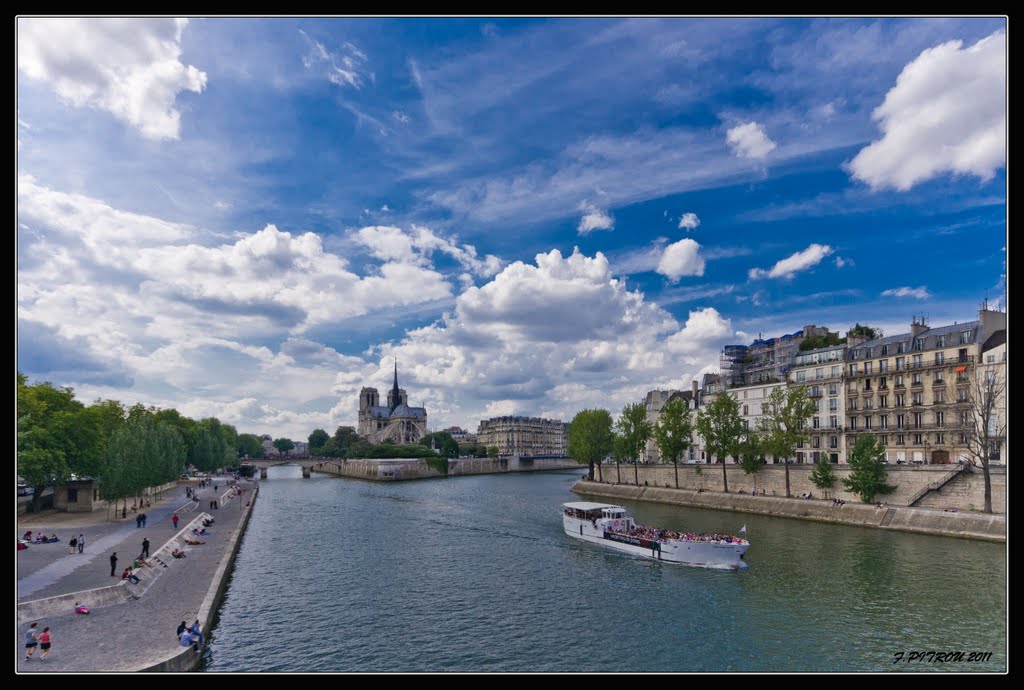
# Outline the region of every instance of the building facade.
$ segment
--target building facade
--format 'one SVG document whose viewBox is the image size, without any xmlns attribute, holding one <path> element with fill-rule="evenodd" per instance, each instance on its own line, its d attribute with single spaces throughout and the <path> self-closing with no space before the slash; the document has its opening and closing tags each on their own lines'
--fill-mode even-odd
<svg viewBox="0 0 1024 690">
<path fill-rule="evenodd" d="M 874 433 L 885 447 L 888 463 L 941 464 L 959 461 L 965 455 L 964 440 L 959 430 L 961 407 L 969 400 L 972 379 L 977 376 L 983 345 L 990 336 L 1005 328 L 1005 313 L 983 308 L 979 313 L 979 320 L 929 329 L 924 321 L 913 320 L 909 333 L 865 341 L 849 336 L 846 366 L 846 448 L 851 449 L 860 433 Z"/>
<path fill-rule="evenodd" d="M 805 386 L 809 396 L 815 403 L 815 413 L 807 427 L 808 440 L 799 443 L 795 458 L 797 463 L 816 463 L 823 457 L 833 463 L 846 463 L 844 427 L 845 423 L 845 408 L 844 371 L 847 345 L 836 345 L 818 349 L 800 352 L 794 357 L 788 377 L 789 386 Z"/>
<path fill-rule="evenodd" d="M 372 443 L 381 443 L 388 439 L 400 445 L 409 445 L 418 443 L 427 433 L 427 413 L 425 407 L 409 407 L 407 391 L 398 387 L 396 362 L 392 389 L 388 393 L 386 406 L 379 405 L 379 395 L 376 388 L 364 387 L 360 392 L 358 414 L 358 433 Z"/>
<path fill-rule="evenodd" d="M 480 421 L 477 434 L 477 444 L 489 447 L 498 447 L 499 455 L 538 456 L 566 456 L 568 424 L 559 420 L 517 416 L 502 416 Z"/>
</svg>

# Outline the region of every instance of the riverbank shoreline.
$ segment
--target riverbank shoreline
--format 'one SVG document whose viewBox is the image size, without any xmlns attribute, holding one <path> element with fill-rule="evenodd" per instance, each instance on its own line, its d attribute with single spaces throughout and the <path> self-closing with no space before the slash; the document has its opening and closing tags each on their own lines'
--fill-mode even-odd
<svg viewBox="0 0 1024 690">
<path fill-rule="evenodd" d="M 581 479 L 574 484 L 571 490 L 579 495 L 625 500 L 640 501 L 772 516 L 873 528 L 1006 543 L 1006 516 L 973 512 L 951 512 L 935 509 L 855 503 L 849 502 L 841 506 L 834 506 L 830 500 L 759 496 L 711 491 L 703 491 L 605 483 Z"/>
<path fill-rule="evenodd" d="M 258 494 L 258 484 L 242 480 L 236 485 L 245 491 L 239 497 L 227 478 L 214 478 L 208 488 L 199 491 L 199 502 L 172 493 L 147 509 L 149 523 L 145 529 L 129 523 L 106 523 L 104 514 L 75 514 L 73 527 L 55 515 L 50 526 L 64 536 L 83 531 L 89 538 L 84 554 L 71 553 L 64 544 L 53 544 L 53 551 L 40 546 L 19 552 L 19 672 L 184 672 L 193 670 L 204 656 L 178 644 L 174 631 L 181 621 L 199 620 L 206 644 Z M 53 653 L 45 660 L 24 660 L 23 638 L 31 621 L 51 627 L 54 635 Z M 136 557 L 142 538 L 150 541 L 149 567 L 138 569 L 138 585 L 110 576 L 109 557 L 115 551 L 119 556 L 117 574 Z M 210 516 L 215 520 L 197 540 L 192 533 Z M 73 610 L 76 601 L 91 608 L 89 615 L 76 615 Z M 171 558 L 171 551 L 180 548 L 187 552 L 186 559 Z M 179 515 L 177 528 L 172 524 L 171 515 Z M 204 542 L 190 545 L 189 540 Z"/>
</svg>

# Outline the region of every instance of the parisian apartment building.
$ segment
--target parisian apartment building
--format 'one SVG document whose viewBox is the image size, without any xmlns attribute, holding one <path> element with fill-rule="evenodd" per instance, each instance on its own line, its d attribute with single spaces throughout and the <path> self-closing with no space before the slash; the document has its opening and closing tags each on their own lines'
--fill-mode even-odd
<svg viewBox="0 0 1024 690">
<path fill-rule="evenodd" d="M 522 457 L 541 456 L 566 456 L 568 424 L 560 420 L 522 416 L 501 416 L 480 421 L 477 434 L 477 444 L 489 447 L 497 447 L 500 456 L 518 456 Z"/>
<path fill-rule="evenodd" d="M 745 425 L 756 429 L 762 418 L 764 401 L 774 388 L 805 386 L 816 408 L 805 430 L 808 439 L 798 444 L 793 462 L 814 463 L 821 459 L 843 464 L 860 434 L 871 433 L 885 446 L 887 462 L 901 464 L 947 464 L 971 458 L 964 427 L 970 419 L 972 397 L 979 396 L 978 382 L 1001 381 L 998 391 L 1005 391 L 1007 361 L 1005 312 L 989 308 L 985 303 L 974 321 L 931 327 L 923 319 L 913 318 L 908 332 L 871 339 L 855 328 L 847 333 L 845 343 L 801 351 L 799 345 L 806 337 L 828 335 L 827 329 L 810 326 L 787 336 L 757 340 L 749 346 L 728 345 L 721 353 L 722 371 L 703 375 L 698 393 L 693 394 L 693 414 L 725 392 L 737 400 Z M 1006 462 L 1006 404 L 1004 392 L 989 422 L 989 434 L 994 438 L 989 459 L 994 462 Z M 645 402 L 650 416 L 655 418 L 674 391 L 650 391 Z M 710 462 L 699 435 L 685 460 L 689 462 Z M 645 461 L 658 461 L 649 443 Z"/>
</svg>

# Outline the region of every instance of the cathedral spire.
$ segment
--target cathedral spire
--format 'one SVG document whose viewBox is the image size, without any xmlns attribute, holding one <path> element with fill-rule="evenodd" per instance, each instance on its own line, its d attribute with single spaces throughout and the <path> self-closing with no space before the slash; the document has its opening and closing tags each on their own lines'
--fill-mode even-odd
<svg viewBox="0 0 1024 690">
<path fill-rule="evenodd" d="M 400 390 L 398 385 L 397 372 L 397 357 L 394 364 L 394 378 L 393 387 L 391 393 L 391 406 L 390 411 L 393 412 L 401 403 L 401 399 Z"/>
</svg>

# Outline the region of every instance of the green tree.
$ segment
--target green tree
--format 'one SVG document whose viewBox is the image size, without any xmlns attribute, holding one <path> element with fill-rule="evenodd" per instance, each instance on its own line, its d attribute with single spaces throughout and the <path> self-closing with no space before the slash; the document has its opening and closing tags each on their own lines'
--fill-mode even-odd
<svg viewBox="0 0 1024 690">
<path fill-rule="evenodd" d="M 181 437 L 186 453 L 186 463 L 198 466 L 195 460 L 195 453 L 199 432 L 199 423 L 192 419 L 182 415 L 175 409 L 160 409 L 153 412 L 154 422 L 159 423 L 166 423 L 177 429 Z"/>
<path fill-rule="evenodd" d="M 330 457 L 363 457 L 359 454 L 369 448 L 370 444 L 360 437 L 352 426 L 338 426 L 333 437 L 324 446 L 323 455 Z"/>
<path fill-rule="evenodd" d="M 674 397 L 664 405 L 654 430 L 654 436 L 662 461 L 669 461 L 673 463 L 675 474 L 675 487 L 679 489 L 678 474 L 678 463 L 690 444 L 693 431 L 689 408 L 685 400 L 679 397 Z"/>
<path fill-rule="evenodd" d="M 273 441 L 273 446 L 283 455 L 294 448 L 294 444 L 289 438 L 278 438 Z"/>
<path fill-rule="evenodd" d="M 642 452 L 647 442 L 652 437 L 653 427 L 647 417 L 646 408 L 643 403 L 635 403 L 625 405 L 615 427 L 616 431 L 622 438 L 623 450 L 627 453 L 625 457 L 635 461 L 634 468 L 636 482 L 638 485 L 638 471 L 637 466 Z"/>
<path fill-rule="evenodd" d="M 630 451 L 626 439 L 620 434 L 613 429 L 612 452 L 612 457 L 616 464 L 617 477 L 616 482 L 621 484 L 620 463 L 630 459 Z"/>
<path fill-rule="evenodd" d="M 259 458 L 263 457 L 263 449 L 262 442 L 259 437 L 254 434 L 245 433 L 238 436 L 237 451 L 239 457 Z"/>
<path fill-rule="evenodd" d="M 17 425 L 18 473 L 34 490 L 30 509 L 34 512 L 38 510 L 40 497 L 45 487 L 65 482 L 69 478 L 74 466 L 83 464 L 82 450 L 75 432 L 77 419 L 84 406 L 74 398 L 73 388 L 56 388 L 48 382 L 28 385 L 27 378 L 18 372 Z"/>
<path fill-rule="evenodd" d="M 848 477 L 842 480 L 845 487 L 850 491 L 859 495 L 863 503 L 871 503 L 876 495 L 891 493 L 896 487 L 886 483 L 887 475 L 885 464 L 885 448 L 870 434 L 860 434 L 849 456 L 850 471 Z"/>
<path fill-rule="evenodd" d="M 830 463 L 823 457 L 821 457 L 810 474 L 810 478 L 813 484 L 819 489 L 825 492 L 825 498 L 828 498 L 828 493 L 834 486 L 836 478 Z"/>
<path fill-rule="evenodd" d="M 439 431 L 424 436 L 420 441 L 420 445 L 431 448 L 436 449 L 439 456 L 447 458 L 456 458 L 459 454 L 459 446 L 452 436 L 450 432 L 444 431 Z"/>
<path fill-rule="evenodd" d="M 739 413 L 739 402 L 728 394 L 724 393 L 717 396 L 711 404 L 698 411 L 697 422 L 697 430 L 704 439 L 708 455 L 718 458 L 722 464 L 724 492 L 728 492 L 727 478 L 725 460 L 728 456 L 736 457 L 740 440 L 745 431 L 742 418 Z"/>
<path fill-rule="evenodd" d="M 747 430 L 739 447 L 739 465 L 746 475 L 753 475 L 755 491 L 756 489 L 756 475 L 762 468 L 764 464 L 763 456 L 762 441 L 760 436 L 756 430 Z"/>
<path fill-rule="evenodd" d="M 790 496 L 789 458 L 793 456 L 799 441 L 809 438 L 804 432 L 807 422 L 815 413 L 815 401 L 809 397 L 805 386 L 798 386 L 790 389 L 777 388 L 772 391 L 763 403 L 762 431 L 764 452 L 784 461 L 785 473 L 786 497 Z"/>
<path fill-rule="evenodd" d="M 601 463 L 613 450 L 612 418 L 608 411 L 603 409 L 584 410 L 576 414 L 569 426 L 567 449 L 568 455 L 578 463 L 588 465 L 590 481 L 594 479 L 594 465 L 598 466 L 599 478 L 603 481 L 600 467 Z"/>
<path fill-rule="evenodd" d="M 236 429 L 233 425 L 221 423 L 221 432 L 224 443 L 223 459 L 218 468 L 233 466 L 237 463 L 238 455 L 237 451 L 238 437 L 238 433 Z"/>
<path fill-rule="evenodd" d="M 487 456 L 491 458 L 498 458 L 500 453 L 499 447 L 495 446 L 487 446 Z"/>
<path fill-rule="evenodd" d="M 308 436 L 308 446 L 310 455 L 321 455 L 321 452 L 326 444 L 330 439 L 330 437 L 324 429 L 316 429 Z"/>
</svg>

